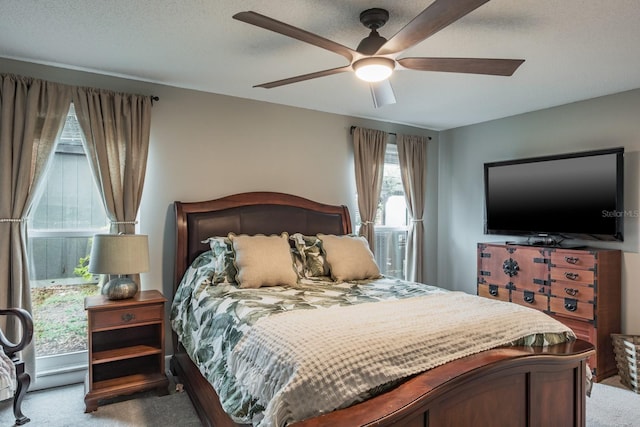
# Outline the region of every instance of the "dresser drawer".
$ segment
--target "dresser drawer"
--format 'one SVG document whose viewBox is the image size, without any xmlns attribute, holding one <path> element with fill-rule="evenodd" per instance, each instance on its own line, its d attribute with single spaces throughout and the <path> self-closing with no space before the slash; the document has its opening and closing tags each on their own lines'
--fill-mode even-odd
<svg viewBox="0 0 640 427">
<path fill-rule="evenodd" d="M 123 326 L 140 323 L 163 320 L 163 304 L 149 305 L 136 307 L 132 307 L 114 310 L 100 311 L 95 311 L 91 313 L 92 319 L 92 329 L 99 329 Z"/>
<path fill-rule="evenodd" d="M 569 283 L 592 284 L 594 283 L 595 276 L 594 275 L 594 271 L 590 270 L 581 270 L 574 268 L 564 268 L 552 267 L 550 271 L 551 282 L 560 282 L 564 284 Z"/>
<path fill-rule="evenodd" d="M 564 298 L 571 298 L 586 302 L 595 303 L 595 291 L 593 286 L 585 284 L 579 283 L 555 282 L 551 287 L 551 292 L 552 296 Z"/>
<path fill-rule="evenodd" d="M 579 269 L 593 269 L 596 264 L 596 255 L 588 252 L 583 252 L 553 251 L 550 257 L 552 266 Z"/>
<path fill-rule="evenodd" d="M 515 283 L 511 285 L 511 289 L 523 292 L 524 291 L 533 292 L 537 294 L 550 294 L 550 287 L 547 282 L 541 283 L 538 282 L 534 283 Z"/>
<path fill-rule="evenodd" d="M 580 301 L 574 298 L 554 297 L 550 297 L 549 302 L 549 307 L 550 311 L 558 315 L 571 317 L 588 320 L 594 320 L 594 305 L 591 303 Z"/>
<path fill-rule="evenodd" d="M 503 287 L 511 287 L 512 289 L 538 291 L 540 286 L 545 286 L 548 273 L 548 259 L 540 248 L 526 247 L 506 247 L 486 246 L 480 250 L 478 265 L 478 275 L 481 283 L 496 285 Z"/>
<path fill-rule="evenodd" d="M 583 321 L 579 319 L 575 319 L 564 317 L 556 316 L 552 315 L 555 319 L 566 325 L 567 327 L 571 328 L 578 338 L 589 342 L 597 346 L 597 340 L 596 331 L 595 327 L 591 324 L 587 322 Z"/>
<path fill-rule="evenodd" d="M 511 291 L 511 302 L 521 305 L 537 309 L 538 310 L 547 311 L 549 306 L 548 307 L 549 296 L 543 293 L 537 293 L 529 291 Z"/>
<path fill-rule="evenodd" d="M 575 318 L 571 318 L 552 315 L 552 317 L 569 327 L 575 334 L 577 338 L 589 342 L 595 346 L 598 346 L 598 337 L 596 328 L 591 323 Z M 598 365 L 597 353 L 596 353 L 587 359 L 587 362 L 592 371 L 596 369 Z"/>
<path fill-rule="evenodd" d="M 510 293 L 509 289 L 495 285 L 482 284 L 478 284 L 478 295 L 481 296 L 493 299 L 496 299 L 509 302 L 510 298 Z"/>
</svg>

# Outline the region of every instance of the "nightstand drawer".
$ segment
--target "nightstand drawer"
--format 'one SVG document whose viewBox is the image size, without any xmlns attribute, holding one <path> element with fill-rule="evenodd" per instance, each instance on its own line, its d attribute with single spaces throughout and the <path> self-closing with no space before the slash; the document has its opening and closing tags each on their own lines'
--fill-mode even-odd
<svg viewBox="0 0 640 427">
<path fill-rule="evenodd" d="M 91 313 L 92 317 L 92 326 L 93 330 L 123 326 L 154 321 L 160 321 L 163 317 L 163 304 L 149 305 L 114 310 L 100 311 L 95 311 Z"/>
</svg>

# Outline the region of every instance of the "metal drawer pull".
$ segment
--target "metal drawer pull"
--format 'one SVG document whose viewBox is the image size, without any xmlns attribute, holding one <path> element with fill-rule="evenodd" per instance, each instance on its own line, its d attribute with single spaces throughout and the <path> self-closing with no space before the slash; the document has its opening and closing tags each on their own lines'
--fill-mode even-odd
<svg viewBox="0 0 640 427">
<path fill-rule="evenodd" d="M 577 304 L 578 304 L 576 300 L 565 299 L 564 306 L 565 309 L 571 312 L 575 312 L 577 309 Z"/>
<path fill-rule="evenodd" d="M 573 296 L 577 295 L 579 291 L 578 289 L 568 288 L 564 288 L 565 292 L 569 295 Z"/>
<path fill-rule="evenodd" d="M 526 292 L 525 291 L 523 300 L 527 303 L 531 304 L 534 303 L 535 299 L 534 293 L 532 292 Z"/>
<path fill-rule="evenodd" d="M 580 258 L 576 257 L 565 256 L 564 258 L 566 263 L 573 264 L 577 264 Z"/>
<path fill-rule="evenodd" d="M 564 274 L 566 278 L 570 280 L 574 280 L 578 279 L 579 275 L 578 273 L 570 272 L 565 272 Z"/>
<path fill-rule="evenodd" d="M 489 287 L 489 291 L 490 295 L 494 296 L 494 297 L 498 296 L 498 287 L 495 285 L 490 285 Z"/>
<path fill-rule="evenodd" d="M 126 313 L 121 316 L 122 321 L 127 322 L 128 322 L 135 319 L 135 314 L 130 313 Z"/>
</svg>

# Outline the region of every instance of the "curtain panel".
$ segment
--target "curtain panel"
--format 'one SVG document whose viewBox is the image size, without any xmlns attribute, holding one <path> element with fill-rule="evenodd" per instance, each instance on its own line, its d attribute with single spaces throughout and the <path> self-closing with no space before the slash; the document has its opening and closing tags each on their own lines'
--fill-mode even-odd
<svg viewBox="0 0 640 427">
<path fill-rule="evenodd" d="M 73 99 L 77 118 L 85 138 L 85 148 L 88 154 L 92 172 L 96 181 L 111 223 L 111 233 L 135 234 L 135 226 L 144 184 L 148 153 L 150 129 L 152 100 L 149 96 L 125 94 L 89 88 L 73 88 Z"/>
<path fill-rule="evenodd" d="M 26 246 L 27 216 L 40 190 L 43 179 L 52 160 L 55 146 L 64 126 L 71 102 L 75 104 L 76 114 L 85 138 L 85 147 L 109 217 L 112 222 L 111 232 L 134 233 L 137 214 L 142 194 L 148 154 L 152 98 L 148 96 L 123 94 L 98 89 L 74 87 L 36 79 L 0 73 L 0 307 L 20 307 L 32 312 Z M 11 318 L 3 327 L 9 339 L 15 341 L 20 336 L 19 325 Z M 31 344 L 23 352 L 27 373 L 35 372 L 35 355 Z"/>
<path fill-rule="evenodd" d="M 388 138 L 388 134 L 382 131 L 355 127 L 353 131 L 353 136 L 355 171 L 356 185 L 361 223 L 359 230 L 359 235 L 364 236 L 368 241 L 371 249 L 375 254 L 375 231 L 374 224 L 378 206 L 382 184 L 383 176 L 385 151 Z"/>
<path fill-rule="evenodd" d="M 423 219 L 425 203 L 426 177 L 426 154 L 428 138 L 421 136 L 411 136 L 399 134 L 396 140 L 402 181 L 410 222 L 408 229 L 406 252 L 407 266 L 404 279 L 417 282 L 422 282 L 424 278 L 423 268 L 424 250 L 424 224 Z"/>
<path fill-rule="evenodd" d="M 0 74 L 0 307 L 18 307 L 32 312 L 27 260 L 26 241 L 26 224 L 27 216 L 41 185 L 47 169 L 51 162 L 56 142 L 62 130 L 69 109 L 71 97 L 71 87 L 41 80 L 13 75 Z M 34 373 L 35 357 L 32 344 L 23 351 L 22 357 L 25 362 L 27 372 Z M 21 332 L 17 323 L 10 319 L 3 327 L 9 339 L 15 342 Z"/>
</svg>

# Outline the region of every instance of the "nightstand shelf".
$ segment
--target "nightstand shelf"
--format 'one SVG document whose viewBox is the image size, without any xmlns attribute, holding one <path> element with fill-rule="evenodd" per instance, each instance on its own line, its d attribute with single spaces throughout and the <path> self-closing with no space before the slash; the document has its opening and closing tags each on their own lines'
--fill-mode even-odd
<svg viewBox="0 0 640 427">
<path fill-rule="evenodd" d="M 94 332 L 98 332 L 111 331 L 115 329 L 120 329 L 122 328 L 121 324 L 116 326 L 112 326 L 97 328 L 94 329 Z M 137 327 L 149 325 L 156 325 L 158 321 L 152 321 L 150 322 L 141 322 L 143 323 L 137 322 L 136 325 Z"/>
<path fill-rule="evenodd" d="M 166 379 L 166 375 L 154 374 L 135 374 L 112 379 L 100 381 L 94 383 L 94 391 L 105 393 L 107 392 L 120 391 L 125 383 L 127 387 L 140 388 L 140 390 L 149 389 L 148 384 L 151 382 L 163 383 Z"/>
<path fill-rule="evenodd" d="M 85 298 L 85 308 L 88 313 L 89 370 L 85 384 L 85 413 L 96 410 L 100 400 L 156 388 L 160 394 L 167 394 L 168 381 L 164 369 L 164 306 L 166 299 L 158 291 L 141 291 L 132 298 L 124 300 L 109 300 L 102 295 Z"/>
<path fill-rule="evenodd" d="M 138 357 L 155 354 L 160 354 L 163 350 L 152 346 L 142 345 L 134 346 L 105 351 L 95 352 L 92 357 L 92 364 L 98 364 Z"/>
</svg>

